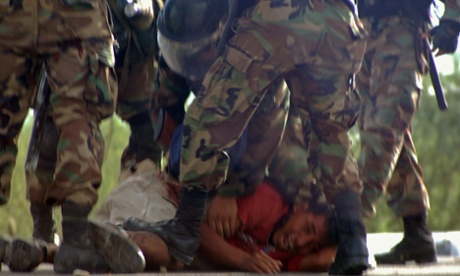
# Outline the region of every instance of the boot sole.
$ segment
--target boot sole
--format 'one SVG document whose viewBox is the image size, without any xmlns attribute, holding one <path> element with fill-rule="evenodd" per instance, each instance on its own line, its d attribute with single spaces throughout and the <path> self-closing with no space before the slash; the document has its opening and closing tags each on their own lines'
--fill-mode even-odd
<svg viewBox="0 0 460 276">
<path fill-rule="evenodd" d="M 419 257 L 415 258 L 415 262 L 418 264 L 432 263 L 436 263 L 437 261 L 437 257 L 435 256 L 433 257 Z"/>
<path fill-rule="evenodd" d="M 397 264 L 402 265 L 406 264 L 408 262 L 414 262 L 418 264 L 435 263 L 437 262 L 437 257 L 435 253 L 425 253 L 407 255 L 400 255 L 399 259 L 394 258 L 392 259 L 385 259 L 384 257 L 374 256 L 375 259 L 377 264 L 386 265 L 393 265 Z"/>
<path fill-rule="evenodd" d="M 91 221 L 89 223 L 89 229 L 93 241 L 96 248 L 103 256 L 112 273 L 136 273 L 143 272 L 145 268 L 145 259 L 143 254 L 139 247 L 135 243 L 124 236 L 117 230 L 105 225 L 104 225 Z"/>
<path fill-rule="evenodd" d="M 10 270 L 16 272 L 29 272 L 33 270 L 41 263 L 44 258 L 43 253 L 33 242 L 20 239 L 14 239 L 11 243 L 7 244 L 5 248 L 5 252 L 6 256 L 4 258 L 5 262 L 9 267 Z"/>
<path fill-rule="evenodd" d="M 435 256 L 434 258 L 430 257 L 417 257 L 413 258 L 409 258 L 396 261 L 389 261 L 385 260 L 386 261 L 379 260 L 378 262 L 376 258 L 376 261 L 377 265 L 404 265 L 409 262 L 414 262 L 418 264 L 422 264 L 435 263 L 437 262 L 437 258 Z"/>
<path fill-rule="evenodd" d="M 347 265 L 346 267 L 342 267 L 339 269 L 333 265 L 331 266 L 329 271 L 329 275 L 362 275 L 365 270 L 369 269 L 369 265 L 367 261 L 367 258 L 361 258 L 357 257 L 355 258 L 351 258 L 347 260 Z"/>
<path fill-rule="evenodd" d="M 361 265 L 357 265 L 349 267 L 343 271 L 343 274 L 346 275 L 363 275 L 363 272 L 369 268 L 367 267 L 369 266 L 360 264 Z"/>
</svg>

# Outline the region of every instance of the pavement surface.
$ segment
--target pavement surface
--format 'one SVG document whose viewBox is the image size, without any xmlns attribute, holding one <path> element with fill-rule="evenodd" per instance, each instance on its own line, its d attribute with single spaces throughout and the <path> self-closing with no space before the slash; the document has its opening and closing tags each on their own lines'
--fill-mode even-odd
<svg viewBox="0 0 460 276">
<path fill-rule="evenodd" d="M 366 271 L 364 275 L 374 275 L 378 276 L 393 275 L 460 275 L 460 258 L 459 254 L 460 244 L 460 231 L 454 232 L 439 232 L 433 233 L 434 238 L 437 245 L 438 253 L 438 262 L 432 264 L 418 265 L 414 263 L 407 263 L 404 265 L 380 265 Z M 371 254 L 375 254 L 388 251 L 393 246 L 400 241 L 402 237 L 402 233 L 381 233 L 377 234 L 368 234 L 368 247 Z M 224 272 L 197 272 L 193 272 L 141 273 L 133 275 L 169 275 L 173 276 L 178 275 L 190 276 L 205 275 L 228 276 L 254 276 L 259 274 L 254 273 Z M 54 275 L 53 268 L 51 264 L 42 264 L 33 273 L 18 273 L 10 272 L 7 266 L 2 265 L 2 271 L 0 275 L 12 275 L 16 276 L 27 275 Z M 302 275 L 327 275 L 327 273 L 302 273 Z M 300 275 L 297 273 L 281 273 L 281 275 Z M 82 276 L 90 274 L 84 273 L 74 273 L 74 275 Z M 374 257 L 370 257 L 370 263 L 375 265 Z"/>
</svg>

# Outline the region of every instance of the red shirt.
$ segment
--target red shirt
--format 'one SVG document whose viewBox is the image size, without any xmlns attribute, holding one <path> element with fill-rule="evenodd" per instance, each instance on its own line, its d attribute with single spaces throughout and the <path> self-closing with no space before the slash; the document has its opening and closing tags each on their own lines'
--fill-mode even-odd
<svg viewBox="0 0 460 276">
<path fill-rule="evenodd" d="M 237 199 L 237 203 L 238 209 L 237 214 L 242 224 L 241 230 L 243 234 L 238 237 L 229 239 L 228 242 L 248 252 L 253 251 L 255 246 L 262 250 L 270 256 L 283 262 L 283 270 L 296 271 L 300 271 L 300 256 L 295 256 L 282 250 L 276 249 L 269 244 L 269 238 L 275 226 L 281 218 L 287 215 L 289 211 L 289 206 L 283 200 L 280 195 L 269 183 L 263 182 L 258 187 L 254 194 Z"/>
</svg>

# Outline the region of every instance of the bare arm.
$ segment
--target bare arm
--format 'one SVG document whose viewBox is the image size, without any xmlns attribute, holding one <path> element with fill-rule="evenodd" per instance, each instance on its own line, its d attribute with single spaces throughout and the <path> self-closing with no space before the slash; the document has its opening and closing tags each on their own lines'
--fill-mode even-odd
<svg viewBox="0 0 460 276">
<path fill-rule="evenodd" d="M 237 270 L 264 273 L 275 273 L 280 271 L 281 262 L 273 259 L 264 253 L 262 252 L 255 252 L 251 254 L 242 250 L 232 245 L 220 236 L 211 227 L 206 224 L 202 224 L 201 229 L 201 236 L 200 251 L 208 258 L 212 261 L 230 268 Z"/>
<path fill-rule="evenodd" d="M 337 250 L 336 245 L 331 247 L 326 247 L 315 253 L 306 255 L 307 256 L 302 257 L 300 267 L 300 271 L 317 272 L 327 272 L 329 267 L 334 260 Z"/>
</svg>

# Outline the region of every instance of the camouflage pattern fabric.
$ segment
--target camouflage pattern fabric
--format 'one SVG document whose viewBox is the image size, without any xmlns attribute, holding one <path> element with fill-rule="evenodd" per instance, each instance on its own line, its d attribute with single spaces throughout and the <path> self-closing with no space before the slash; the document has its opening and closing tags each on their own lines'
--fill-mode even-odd
<svg viewBox="0 0 460 276">
<path fill-rule="evenodd" d="M 18 135 L 32 101 L 33 90 L 36 86 L 38 64 L 43 61 L 52 92 L 50 101 L 53 112 L 53 118 L 60 136 L 57 146 L 57 163 L 52 184 L 46 191 L 46 200 L 52 203 L 68 200 L 81 205 L 93 205 L 97 200 L 97 188 L 101 182 L 101 166 L 104 149 L 104 143 L 99 128 L 100 121 L 113 114 L 117 92 L 115 74 L 111 68 L 114 64 L 114 59 L 110 29 L 107 20 L 107 9 L 104 1 L 76 0 L 47 0 L 41 1 L 23 0 L 21 5 L 13 5 L 15 1 L 0 1 L 0 59 L 2 63 L 0 70 L 0 86 L 2 90 L 0 109 L 2 116 L 0 131 L 1 139 L 9 141 Z M 2 154 L 0 166 L 8 171 L 14 165 L 16 146 L 11 144 L 1 151 L 11 153 L 9 156 Z M 4 170 L 2 176 L 2 191 L 8 190 L 11 180 L 9 174 Z"/>
<path fill-rule="evenodd" d="M 150 72 L 153 67 L 154 60 L 152 56 L 151 59 L 145 59 L 134 63 L 130 63 L 127 76 L 126 84 L 123 88 L 119 86 L 119 89 L 117 101 L 117 113 L 123 120 L 127 121 L 142 112 L 149 112 L 151 108 L 151 104 L 154 80 L 154 72 Z M 116 70 L 117 76 L 121 76 L 123 68 L 122 66 L 116 66 Z"/>
<path fill-rule="evenodd" d="M 276 154 L 276 150 L 269 150 L 278 148 L 281 142 L 284 132 L 289 111 L 289 99 L 290 93 L 283 79 L 278 79 L 269 86 L 265 96 L 255 112 L 247 127 L 246 145 L 246 149 L 239 160 L 234 170 L 228 172 L 228 178 L 218 189 L 218 193 L 225 196 L 230 196 L 237 197 L 252 194 L 266 176 L 267 167 Z"/>
<path fill-rule="evenodd" d="M 32 171 L 27 169 L 25 171 L 26 175 L 27 199 L 34 204 L 41 205 L 45 202 L 48 190 L 52 185 L 54 178 L 54 174 L 57 162 L 57 146 L 59 142 L 59 133 L 57 128 L 53 121 L 51 116 L 43 123 L 43 138 L 40 147 L 36 170 Z"/>
<path fill-rule="evenodd" d="M 153 127 L 152 106 L 152 97 L 154 89 L 153 66 L 154 61 L 154 56 L 150 56 L 141 61 L 135 62 L 130 62 L 126 77 L 126 85 L 121 85 L 119 77 L 118 84 L 119 91 L 117 101 L 117 114 L 124 120 L 129 123 L 131 131 L 129 144 L 123 154 L 121 162 L 123 169 L 142 160 L 148 158 L 155 162 L 159 167 L 163 152 L 158 142 L 154 140 L 155 132 Z M 121 66 L 116 68 L 117 76 L 120 77 L 124 69 Z"/>
<path fill-rule="evenodd" d="M 116 68 L 119 92 L 117 102 L 117 114 L 130 125 L 131 133 L 128 146 L 124 151 L 121 162 L 122 168 L 127 168 L 147 158 L 153 161 L 160 167 L 163 152 L 158 142 L 154 140 L 156 134 L 152 124 L 156 114 L 152 109 L 152 98 L 157 67 L 157 59 L 159 51 L 156 41 L 156 22 L 152 16 L 158 14 L 163 5 L 163 0 L 151 0 L 143 1 L 142 5 L 151 6 L 153 14 L 143 14 L 134 18 L 127 18 L 119 7 L 128 2 L 121 0 L 108 0 L 111 11 L 114 16 L 114 26 L 113 31 L 119 47 L 116 57 L 117 61 Z"/>
<path fill-rule="evenodd" d="M 273 183 L 286 199 L 291 203 L 295 203 L 296 200 L 303 201 L 308 201 L 313 198 L 311 192 L 308 187 L 312 184 L 316 184 L 309 162 L 310 150 L 311 150 L 310 143 L 313 134 L 309 122 L 309 117 L 304 117 L 303 121 L 295 108 L 291 107 L 289 114 L 285 132 L 282 142 L 274 158 L 269 166 L 268 172 L 268 176 Z"/>
<path fill-rule="evenodd" d="M 359 159 L 360 174 L 364 184 L 362 196 L 363 213 L 367 218 L 375 215 L 377 202 L 387 193 L 389 207 L 399 216 L 405 216 L 417 214 L 426 211 L 429 207 L 429 200 L 422 178 L 422 171 L 418 163 L 415 149 L 411 135 L 411 123 L 417 109 L 422 87 L 422 78 L 426 70 L 421 70 L 418 64 L 427 64 L 422 55 L 415 49 L 414 32 L 418 32 L 408 18 L 395 16 L 380 19 L 379 23 L 371 25 L 368 20 L 363 20 L 367 28 L 375 35 L 369 37 L 366 53 L 362 68 L 357 79 L 357 83 L 363 102 L 359 124 L 361 140 L 361 149 Z"/>
<path fill-rule="evenodd" d="M 202 88 L 186 114 L 183 141 L 180 181 L 187 187 L 208 190 L 222 183 L 226 178 L 228 159 L 223 151 L 234 144 L 253 118 L 254 113 L 266 94 L 266 88 L 279 78 L 284 78 L 291 92 L 291 103 L 302 113 L 308 113 L 318 135 L 322 139 L 319 148 L 322 152 L 334 152 L 331 159 L 326 158 L 329 171 L 313 168 L 325 184 L 339 190 L 347 188 L 347 184 L 338 182 L 350 153 L 350 141 L 348 136 L 349 120 L 345 114 L 350 76 L 359 70 L 363 57 L 366 33 L 357 18 L 344 1 L 324 1 L 320 0 L 304 1 L 276 1 L 262 0 L 238 20 L 238 28 L 236 34 L 230 41 L 224 55 L 217 59 L 204 79 Z"/>
<path fill-rule="evenodd" d="M 362 190 L 362 183 L 359 177 L 358 166 L 350 148 L 346 154 L 324 144 L 327 140 L 322 132 L 317 132 L 318 127 L 311 117 L 307 109 L 297 108 L 293 103 L 291 107 L 286 130 L 282 143 L 276 155 L 269 168 L 269 178 L 285 196 L 289 202 L 298 204 L 307 202 L 324 203 L 333 198 L 341 191 L 347 188 L 359 194 Z M 341 112 L 342 120 L 341 124 L 345 127 L 351 128 L 356 121 L 360 106 L 360 98 L 356 90 L 351 90 L 345 97 L 345 103 L 344 108 Z M 343 157 L 346 157 L 344 169 L 341 173 L 335 164 L 343 164 Z M 315 190 L 322 190 L 324 194 L 317 194 Z M 301 87 L 303 82 L 299 81 L 297 85 Z M 306 82 L 309 87 L 314 84 Z M 314 184 L 319 186 L 312 189 Z"/>
<path fill-rule="evenodd" d="M 176 124 L 182 123 L 185 113 L 185 102 L 192 92 L 194 88 L 190 82 L 170 69 L 164 60 L 160 56 L 158 63 L 158 72 L 156 81 L 154 87 L 153 98 L 155 113 L 160 109 L 164 109 L 172 118 Z"/>
<path fill-rule="evenodd" d="M 276 148 L 279 144 L 284 131 L 289 105 L 289 94 L 286 85 L 282 79 L 277 79 L 267 90 L 267 95 L 262 101 L 253 118 L 261 118 L 252 120 L 248 126 L 248 133 L 246 150 L 240 158 L 235 170 L 230 173 L 226 182 L 219 187 L 218 193 L 227 196 L 242 196 L 252 193 L 265 176 L 267 164 L 276 151 L 269 151 L 266 149 Z M 157 108 L 164 108 L 174 119 L 178 123 L 182 122 L 185 114 L 184 108 L 184 104 L 191 91 L 198 86 L 198 82 L 190 82 L 175 73 L 160 59 L 159 66 L 159 76 L 158 85 L 155 91 L 154 97 Z M 265 135 L 265 133 L 270 133 L 270 135 Z"/>
</svg>

